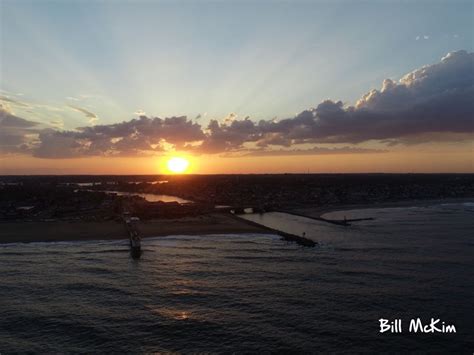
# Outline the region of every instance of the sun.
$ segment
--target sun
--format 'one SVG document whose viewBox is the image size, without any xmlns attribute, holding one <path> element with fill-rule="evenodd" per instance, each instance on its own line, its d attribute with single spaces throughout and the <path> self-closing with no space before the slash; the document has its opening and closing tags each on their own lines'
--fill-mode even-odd
<svg viewBox="0 0 474 355">
<path fill-rule="evenodd" d="M 170 158 L 167 162 L 167 167 L 169 171 L 173 173 L 178 174 L 186 172 L 187 169 L 189 165 L 189 161 L 187 159 L 180 157 L 172 157 L 174 158 Z"/>
</svg>

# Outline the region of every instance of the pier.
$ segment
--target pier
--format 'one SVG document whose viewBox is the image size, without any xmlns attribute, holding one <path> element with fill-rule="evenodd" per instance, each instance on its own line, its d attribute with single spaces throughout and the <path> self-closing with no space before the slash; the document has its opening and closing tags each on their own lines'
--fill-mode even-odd
<svg viewBox="0 0 474 355">
<path fill-rule="evenodd" d="M 136 259 L 140 258 L 141 254 L 141 238 L 140 233 L 138 229 L 134 223 L 140 220 L 136 217 L 130 217 L 126 211 L 123 215 L 123 219 L 126 230 L 129 237 L 130 245 L 130 250 L 132 258 Z"/>
</svg>

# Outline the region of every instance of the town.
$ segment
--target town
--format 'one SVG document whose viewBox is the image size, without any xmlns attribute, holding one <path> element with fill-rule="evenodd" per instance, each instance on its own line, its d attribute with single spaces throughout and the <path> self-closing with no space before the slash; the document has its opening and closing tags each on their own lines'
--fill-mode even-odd
<svg viewBox="0 0 474 355">
<path fill-rule="evenodd" d="M 474 197 L 474 175 L 470 174 L 282 174 L 278 175 L 189 175 L 143 176 L 6 176 L 0 177 L 0 220 L 50 220 L 54 219 L 91 221 L 110 220 L 118 220 L 125 209 L 141 219 L 174 218 L 207 214 L 216 211 L 251 207 L 266 211 L 287 210 L 310 207 L 344 206 L 354 204 L 376 204 L 401 201 Z M 163 195 L 185 199 L 189 203 L 155 201 L 151 201 L 137 194 Z"/>
</svg>

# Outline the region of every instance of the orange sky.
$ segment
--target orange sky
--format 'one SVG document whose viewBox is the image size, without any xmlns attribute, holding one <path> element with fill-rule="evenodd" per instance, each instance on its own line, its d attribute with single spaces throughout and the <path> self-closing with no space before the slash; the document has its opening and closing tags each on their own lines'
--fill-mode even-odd
<svg viewBox="0 0 474 355">
<path fill-rule="evenodd" d="M 191 2 L 79 1 L 73 6 L 67 1 L 2 1 L 0 72 L 0 174 L 161 174 L 170 172 L 166 167 L 166 160 L 182 151 L 191 162 L 187 173 L 208 174 L 231 173 L 474 172 L 474 71 L 474 56 L 471 2 L 444 2 L 427 10 L 423 2 L 407 6 L 374 1 L 364 4 L 345 2 L 230 2 L 224 6 L 204 2 L 196 7 Z"/>
<path fill-rule="evenodd" d="M 312 173 L 387 172 L 415 173 L 420 172 L 451 172 L 474 173 L 473 144 L 468 144 L 463 147 L 447 147 L 441 151 L 433 149 L 426 149 L 419 151 L 413 148 L 409 149 L 401 149 L 387 153 L 365 154 L 325 155 L 310 156 L 306 155 L 294 156 L 251 157 L 237 158 L 226 158 L 213 155 L 194 157 L 186 156 L 190 161 L 189 173 L 205 174 L 264 173 L 304 173 L 308 171 Z M 0 174 L 152 174 L 159 174 L 168 173 L 166 162 L 169 157 L 113 158 L 98 157 L 71 159 L 41 159 L 28 156 L 11 156 L 0 158 Z"/>
</svg>

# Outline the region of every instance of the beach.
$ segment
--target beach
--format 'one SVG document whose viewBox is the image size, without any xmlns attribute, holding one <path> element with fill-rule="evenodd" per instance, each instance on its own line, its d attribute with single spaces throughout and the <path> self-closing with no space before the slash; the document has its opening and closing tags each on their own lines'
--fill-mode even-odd
<svg viewBox="0 0 474 355">
<path fill-rule="evenodd" d="M 127 239 L 128 237 L 122 222 L 112 221 L 77 221 L 55 220 L 53 221 L 9 221 L 0 223 L 0 243 L 37 242 L 49 242 L 83 240 L 102 240 Z M 137 223 L 137 227 L 143 238 L 173 235 L 198 235 L 221 234 L 264 233 L 279 233 L 272 229 L 230 214 L 222 213 L 213 213 L 199 216 L 168 219 L 161 219 L 143 220 Z M 404 207 L 423 207 L 438 204 L 472 202 L 474 198 L 450 198 L 446 199 L 411 200 L 377 203 L 318 206 L 293 209 L 286 211 L 313 218 L 320 218 L 332 212 L 364 209 Z"/>
<path fill-rule="evenodd" d="M 114 221 L 89 222 L 81 221 L 68 221 L 56 220 L 54 221 L 16 221 L 0 223 L 0 243 L 37 242 L 49 242 L 81 240 L 97 240 L 128 239 L 123 223 Z M 174 219 L 160 219 L 140 221 L 137 225 L 142 237 L 154 237 L 172 235 L 195 235 L 218 234 L 261 233 L 269 233 L 266 229 L 255 226 L 240 220 L 232 216 L 221 213 Z"/>
</svg>

